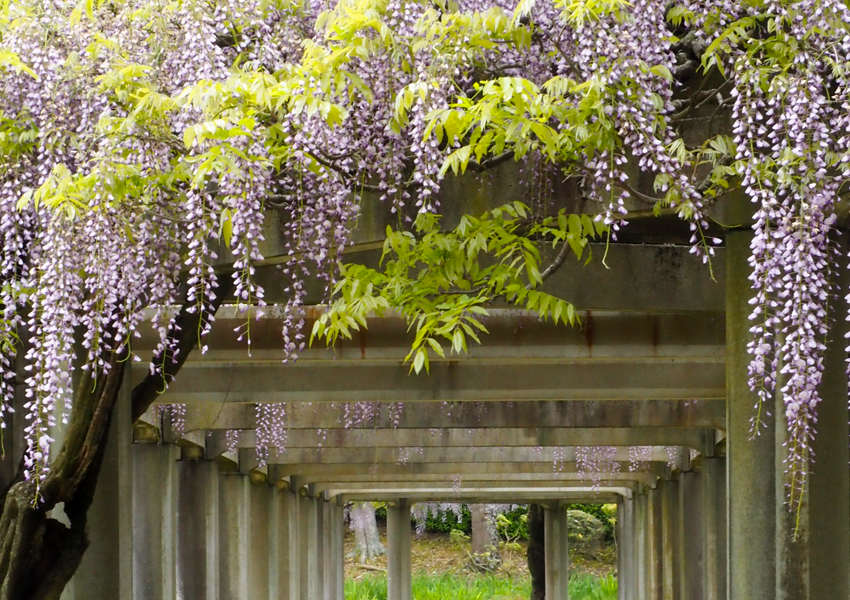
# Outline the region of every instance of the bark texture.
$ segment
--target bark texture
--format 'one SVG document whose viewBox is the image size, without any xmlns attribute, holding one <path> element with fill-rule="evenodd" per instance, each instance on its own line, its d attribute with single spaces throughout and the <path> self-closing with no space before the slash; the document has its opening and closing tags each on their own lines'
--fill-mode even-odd
<svg viewBox="0 0 850 600">
<path fill-rule="evenodd" d="M 126 347 L 103 355 L 110 368 L 96 373 L 84 373 L 76 385 L 72 410 L 62 446 L 39 490 L 34 483 L 23 479 L 23 463 L 18 466 L 17 475 L 0 497 L 0 600 L 57 600 L 76 571 L 88 546 L 87 520 L 107 444 L 109 429 L 123 379 L 127 357 Z M 164 389 L 163 378 L 169 382 L 174 378 L 197 341 L 201 315 L 188 312 L 186 303 L 168 334 L 180 352 L 176 361 L 155 357 L 164 367 L 164 374 L 149 375 L 132 391 L 133 421 L 140 417 Z M 231 277 L 223 277 L 215 301 L 207 308 L 213 315 L 233 289 Z M 70 527 L 47 515 L 57 505 L 63 505 Z"/>
<path fill-rule="evenodd" d="M 377 526 L 374 505 L 367 502 L 361 503 L 357 502 L 353 504 L 350 514 L 351 525 L 355 535 L 355 547 L 353 554 L 357 561 L 362 564 L 370 561 L 379 556 L 386 554 L 386 550 L 381 542 Z"/>
<path fill-rule="evenodd" d="M 99 373 L 95 380 L 90 373 L 82 377 L 77 385 L 72 412 L 64 442 L 39 491 L 33 482 L 24 481 L 22 464 L 15 479 L 3 495 L 0 522 L 0 600 L 58 600 L 64 588 L 78 567 L 89 542 L 86 534 L 88 510 L 91 504 L 106 445 L 109 427 L 123 377 L 126 356 L 122 353 L 110 353 L 107 360 L 110 366 L 108 371 Z M 48 517 L 47 513 L 62 502 L 70 526 Z"/>
<path fill-rule="evenodd" d="M 472 537 L 471 543 L 472 549 L 469 567 L 481 572 L 495 572 L 501 564 L 502 559 L 499 547 L 500 541 L 493 514 L 488 505 L 482 504 L 475 504 L 470 506 L 471 515 Z"/>
</svg>

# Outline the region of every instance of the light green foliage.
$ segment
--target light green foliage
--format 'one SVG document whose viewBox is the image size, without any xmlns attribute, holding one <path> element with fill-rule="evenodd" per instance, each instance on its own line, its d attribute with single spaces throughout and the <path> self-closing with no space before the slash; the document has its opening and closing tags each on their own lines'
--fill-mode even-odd
<svg viewBox="0 0 850 600">
<path fill-rule="evenodd" d="M 590 256 L 587 242 L 606 230 L 590 216 L 560 213 L 534 222 L 523 204 L 515 202 L 490 211 L 479 217 L 463 216 L 455 230 L 442 232 L 438 215 L 423 213 L 417 217 L 412 231 L 388 229 L 382 260 L 383 272 L 360 265 L 341 265 L 341 278 L 333 290 L 336 298 L 314 325 L 310 342 L 319 337 L 332 345 L 339 337 L 350 338 L 353 331 L 366 327 L 368 316 L 380 316 L 388 309 L 393 309 L 406 319 L 417 334 L 407 358 L 416 373 L 429 369 L 431 353 L 445 359 L 447 345 L 451 353 L 467 352 L 469 340 L 480 343 L 479 335 L 487 332 L 483 320 L 488 314 L 487 307 L 501 301 L 537 313 L 540 318 L 571 325 L 576 321 L 575 309 L 570 303 L 537 289 L 553 269 L 541 271 L 540 242 L 561 248 L 561 259 L 569 250 L 579 259 Z"/>
<path fill-rule="evenodd" d="M 469 578 L 452 574 L 433 575 L 423 573 L 413 577 L 413 600 L 526 600 L 531 594 L 530 579 L 512 579 L 502 575 L 488 575 Z M 598 578 L 593 576 L 576 574 L 571 577 L 569 583 L 569 597 L 573 600 L 617 600 L 617 580 L 612 576 Z M 387 600 L 386 576 L 368 576 L 360 580 L 345 580 L 345 600 Z"/>
</svg>

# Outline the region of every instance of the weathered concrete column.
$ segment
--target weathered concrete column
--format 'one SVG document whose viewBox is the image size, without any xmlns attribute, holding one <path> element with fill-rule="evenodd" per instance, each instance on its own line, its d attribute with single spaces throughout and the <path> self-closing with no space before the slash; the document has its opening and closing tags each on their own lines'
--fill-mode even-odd
<svg viewBox="0 0 850 600">
<path fill-rule="evenodd" d="M 289 509 L 286 514 L 289 537 L 289 561 L 290 565 L 289 580 L 289 597 L 283 596 L 288 600 L 301 600 L 303 555 L 301 539 L 304 534 L 303 521 L 301 513 L 302 503 L 296 477 L 292 477 L 289 490 L 285 498 Z"/>
<path fill-rule="evenodd" d="M 617 548 L 618 558 L 618 595 L 621 600 L 637 600 L 639 587 L 638 580 L 637 558 L 638 542 L 638 529 L 636 521 L 636 515 L 637 495 L 631 498 L 627 498 L 618 504 L 617 522 L 618 528 Z"/>
<path fill-rule="evenodd" d="M 680 534 L 681 530 L 679 488 L 681 482 L 670 479 L 658 484 L 663 487 L 661 496 L 662 512 L 662 572 L 662 587 L 664 600 L 681 600 L 681 558 L 680 554 L 681 544 Z"/>
<path fill-rule="evenodd" d="M 235 466 L 232 471 L 221 471 L 219 478 L 219 520 L 218 525 L 219 539 L 218 558 L 219 589 L 221 600 L 240 600 L 248 598 L 248 547 L 248 522 L 250 509 L 249 500 L 249 478 L 239 473 Z"/>
<path fill-rule="evenodd" d="M 726 457 L 715 457 L 713 458 L 704 458 L 701 465 L 703 476 L 704 555 L 705 566 L 704 587 L 704 600 L 727 600 L 726 569 L 726 555 L 727 551 L 726 534 Z"/>
<path fill-rule="evenodd" d="M 411 530 L 410 507 L 403 498 L 396 503 L 387 507 L 387 560 L 388 582 L 388 600 L 412 600 L 411 559 Z"/>
<path fill-rule="evenodd" d="M 324 585 L 323 514 L 319 503 L 324 502 L 314 497 L 311 486 L 299 490 L 299 537 L 300 591 L 302 600 L 314 600 L 324 598 Z"/>
<path fill-rule="evenodd" d="M 848 477 L 848 423 L 846 357 L 847 305 L 843 296 L 848 290 L 848 275 L 845 258 L 839 258 L 834 265 L 833 283 L 840 283 L 839 297 L 830 300 L 830 333 L 824 358 L 822 380 L 819 389 L 822 401 L 817 408 L 816 436 L 811 446 L 813 456 L 810 460 L 806 494 L 798 509 L 786 502 L 790 475 L 786 473 L 787 441 L 786 425 L 783 417 L 776 420 L 776 584 L 775 597 L 779 600 L 819 600 L 823 598 L 847 598 L 850 593 L 848 582 L 848 565 L 850 561 L 850 481 Z M 777 393 L 776 415 L 784 415 L 784 405 L 781 393 Z M 842 235 L 839 257 L 847 257 L 846 235 Z"/>
<path fill-rule="evenodd" d="M 647 496 L 648 502 L 648 540 L 646 557 L 647 563 L 647 583 L 646 596 L 647 600 L 663 600 L 663 568 L 662 547 L 663 543 L 662 514 L 662 499 L 664 482 L 659 481 L 654 489 L 650 490 Z"/>
<path fill-rule="evenodd" d="M 344 535 L 344 508 L 335 501 L 323 502 L 325 514 L 324 521 L 325 541 L 324 545 L 325 559 L 324 571 L 326 583 L 324 600 L 344 600 L 344 549 L 343 545 Z"/>
<path fill-rule="evenodd" d="M 558 501 L 544 508 L 546 595 L 546 600 L 568 600 L 569 563 L 568 542 L 568 523 L 566 509 Z"/>
<path fill-rule="evenodd" d="M 623 541 L 624 537 L 625 524 L 623 520 L 624 504 L 621 499 L 617 504 L 617 510 L 615 522 L 616 558 L 616 574 L 618 582 L 618 600 L 623 600 L 625 595 L 624 576 L 625 570 L 624 566 L 625 560 L 624 545 Z"/>
<path fill-rule="evenodd" d="M 151 431 L 151 439 L 135 443 L 132 448 L 133 464 L 133 600 L 158 600 L 176 597 L 176 569 L 175 562 L 177 523 L 177 460 L 180 450 L 174 445 L 156 443 L 155 432 Z"/>
<path fill-rule="evenodd" d="M 73 579 L 74 598 L 78 600 L 108 600 L 131 597 L 133 592 L 133 543 L 132 458 L 131 454 L 132 442 L 130 365 L 125 368 L 124 377 L 115 408 L 108 436 L 107 444 L 92 504 L 89 510 L 88 535 L 91 542 Z"/>
<path fill-rule="evenodd" d="M 648 560 L 648 528 L 649 524 L 648 503 L 648 497 L 646 493 L 637 493 L 634 498 L 634 517 L 635 571 L 635 600 L 646 600 L 647 596 Z"/>
<path fill-rule="evenodd" d="M 269 595 L 272 600 L 297 600 L 297 594 L 293 594 L 294 581 L 298 578 L 293 578 L 290 552 L 291 544 L 290 539 L 293 535 L 291 525 L 291 514 L 294 509 L 295 501 L 294 495 L 290 493 L 286 482 L 282 482 L 269 488 L 269 533 L 270 539 L 269 558 Z"/>
<path fill-rule="evenodd" d="M 703 600 L 705 572 L 704 552 L 705 548 L 704 533 L 705 528 L 703 490 L 704 474 L 700 471 L 689 471 L 681 474 L 680 482 L 681 538 L 682 546 L 680 554 L 681 560 L 681 597 L 685 600 Z"/>
<path fill-rule="evenodd" d="M 177 599 L 219 600 L 218 579 L 219 560 L 218 555 L 219 491 L 218 486 L 219 480 L 218 467 L 215 461 L 202 460 L 202 448 L 183 448 L 177 466 L 178 494 L 177 505 Z"/>
<path fill-rule="evenodd" d="M 751 269 L 748 263 L 752 231 L 747 228 L 729 232 L 726 237 L 726 361 L 727 417 L 728 563 L 729 600 L 773 600 L 775 596 L 776 567 L 775 514 L 770 508 L 783 500 L 776 497 L 776 486 L 773 417 L 765 417 L 770 425 L 752 440 L 750 424 L 758 398 L 749 388 L 747 343 L 751 337 L 749 315 L 752 307 L 748 303 L 753 296 L 749 279 Z"/>
<path fill-rule="evenodd" d="M 269 558 L 271 551 L 271 539 L 272 531 L 270 515 L 269 492 L 269 487 L 265 476 L 259 473 L 251 473 L 248 477 L 250 482 L 249 489 L 248 548 L 248 600 L 269 600 L 270 569 Z"/>
</svg>

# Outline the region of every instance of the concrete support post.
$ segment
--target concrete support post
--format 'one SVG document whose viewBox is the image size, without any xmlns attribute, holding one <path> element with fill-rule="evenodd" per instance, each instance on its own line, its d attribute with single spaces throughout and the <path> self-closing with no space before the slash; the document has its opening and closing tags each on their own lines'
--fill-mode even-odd
<svg viewBox="0 0 850 600">
<path fill-rule="evenodd" d="M 302 600 L 315 600 L 324 598 L 324 584 L 323 515 L 320 504 L 322 501 L 315 498 L 309 485 L 305 496 L 303 495 L 304 489 L 299 496 L 300 511 L 299 518 L 299 544 L 300 578 L 300 591 Z"/>
<path fill-rule="evenodd" d="M 248 598 L 248 561 L 248 522 L 250 509 L 249 498 L 249 478 L 235 471 L 221 473 L 219 477 L 219 562 L 218 567 L 220 596 L 222 600 L 240 600 Z"/>
<path fill-rule="evenodd" d="M 667 480 L 659 484 L 663 488 L 661 500 L 662 508 L 662 584 L 663 592 L 662 596 L 664 600 L 681 600 L 681 558 L 680 554 L 681 542 L 680 535 L 681 529 L 680 516 L 679 481 L 673 480 Z"/>
<path fill-rule="evenodd" d="M 619 502 L 616 520 L 617 530 L 618 591 L 618 600 L 637 600 L 636 546 L 635 498 L 629 498 Z"/>
<path fill-rule="evenodd" d="M 270 571 L 269 558 L 272 550 L 270 537 L 272 532 L 269 497 L 269 488 L 264 477 L 251 475 L 249 489 L 248 544 L 248 600 L 269 600 Z"/>
<path fill-rule="evenodd" d="M 776 494 L 774 435 L 771 417 L 767 417 L 771 426 L 762 430 L 759 436 L 752 438 L 750 423 L 758 397 L 749 389 L 747 343 L 750 338 L 749 301 L 753 296 L 749 279 L 751 271 L 748 261 L 752 231 L 747 229 L 729 231 L 726 238 L 726 356 L 727 422 L 728 556 L 727 564 L 729 600 L 773 600 L 775 596 L 776 566 L 775 513 L 768 509 L 783 501 Z"/>
<path fill-rule="evenodd" d="M 178 450 L 175 446 L 149 442 L 133 444 L 133 562 L 133 600 L 158 600 L 176 597 L 176 575 L 175 562 L 177 522 L 177 460 Z"/>
<path fill-rule="evenodd" d="M 325 546 L 326 536 L 325 531 L 326 527 L 325 523 L 324 500 L 314 495 L 312 501 L 311 512 L 309 513 L 311 520 L 311 531 L 315 532 L 312 541 L 310 553 L 310 567 L 311 573 L 315 573 L 315 578 L 312 582 L 311 595 L 311 599 L 324 598 L 325 596 L 326 575 L 325 570 Z"/>
<path fill-rule="evenodd" d="M 411 531 L 410 508 L 405 500 L 400 500 L 397 504 L 388 506 L 387 511 L 387 530 L 388 534 L 387 545 L 388 600 L 412 600 L 411 559 Z"/>
<path fill-rule="evenodd" d="M 298 489 L 298 511 L 297 515 L 298 535 L 297 534 L 298 545 L 297 554 L 299 566 L 297 572 L 299 579 L 299 600 L 311 600 L 310 593 L 310 563 L 309 559 L 310 549 L 309 539 L 311 534 L 310 521 L 311 503 L 311 499 L 306 496 L 303 489 Z"/>
<path fill-rule="evenodd" d="M 282 486 L 270 486 L 269 491 L 270 506 L 269 527 L 269 573 L 270 577 L 269 590 L 269 597 L 273 600 L 297 600 L 297 594 L 293 594 L 294 580 L 292 576 L 291 554 L 290 553 L 292 532 L 291 525 L 291 516 L 295 498 L 287 489 L 281 489 Z"/>
<path fill-rule="evenodd" d="M 544 508 L 545 567 L 546 600 L 568 600 L 569 563 L 568 542 L 568 522 L 565 507 L 557 502 Z"/>
<path fill-rule="evenodd" d="M 302 546 L 302 537 L 303 533 L 301 513 L 302 501 L 296 484 L 292 481 L 290 491 L 286 492 L 285 499 L 289 509 L 286 514 L 289 537 L 289 597 L 283 596 L 288 600 L 301 600 L 302 572 L 303 557 Z"/>
<path fill-rule="evenodd" d="M 130 365 L 127 365 L 111 423 L 105 453 L 92 504 L 89 510 L 88 535 L 91 542 L 73 579 L 73 590 L 75 599 L 96 600 L 113 600 L 117 598 L 131 598 L 133 591 L 133 561 L 132 442 Z"/>
<path fill-rule="evenodd" d="M 648 559 L 648 528 L 649 524 L 648 503 L 648 497 L 646 493 L 640 493 L 635 496 L 634 526 L 635 568 L 635 600 L 646 600 L 647 596 Z"/>
<path fill-rule="evenodd" d="M 660 600 L 664 599 L 663 590 L 663 569 L 662 546 L 663 539 L 662 518 L 662 499 L 664 482 L 659 481 L 656 488 L 652 489 L 648 494 L 648 539 L 647 562 L 647 587 L 646 596 L 647 600 Z"/>
<path fill-rule="evenodd" d="M 344 549 L 343 545 L 344 531 L 344 514 L 343 507 L 338 505 L 336 501 L 324 502 L 325 520 L 324 518 L 325 540 L 324 548 L 325 552 L 325 564 L 324 569 L 326 582 L 325 589 L 325 600 L 344 600 Z"/>
<path fill-rule="evenodd" d="M 778 419 L 776 426 L 776 582 L 775 597 L 779 600 L 819 600 L 823 598 L 849 598 L 848 565 L 850 561 L 850 520 L 850 482 L 848 478 L 848 419 L 845 339 L 847 306 L 843 296 L 847 289 L 848 278 L 845 258 L 838 258 L 834 267 L 833 284 L 839 284 L 838 298 L 831 299 L 829 320 L 831 329 L 824 358 L 822 379 L 819 389 L 822 401 L 817 408 L 816 436 L 811 445 L 813 457 L 810 461 L 805 493 L 799 506 L 786 503 L 791 476 L 786 472 L 788 449 L 785 419 Z M 781 393 L 777 393 L 776 415 L 784 415 L 784 404 Z M 847 242 L 842 238 L 837 256 L 847 257 Z"/>
<path fill-rule="evenodd" d="M 626 586 L 624 585 L 625 581 L 625 567 L 624 536 L 625 524 L 623 519 L 624 513 L 624 503 L 621 499 L 617 504 L 614 532 L 616 542 L 615 544 L 616 558 L 616 575 L 618 582 L 618 600 L 624 600 Z"/>
<path fill-rule="evenodd" d="M 726 571 L 726 554 L 727 550 L 726 537 L 726 457 L 716 458 L 704 458 L 701 465 L 703 476 L 704 557 L 705 568 L 703 596 L 705 600 L 727 600 Z"/>
<path fill-rule="evenodd" d="M 699 470 L 682 473 L 680 481 L 680 500 L 682 532 L 681 571 L 682 576 L 681 597 L 686 600 L 704 600 L 705 560 L 704 562 L 705 530 L 703 490 L 704 474 Z"/>
<path fill-rule="evenodd" d="M 184 448 L 182 458 L 177 464 L 178 497 L 177 502 L 177 599 L 219 600 L 218 579 L 219 560 L 218 555 L 218 522 L 219 479 L 217 464 L 213 461 L 200 460 L 200 450 Z"/>
</svg>

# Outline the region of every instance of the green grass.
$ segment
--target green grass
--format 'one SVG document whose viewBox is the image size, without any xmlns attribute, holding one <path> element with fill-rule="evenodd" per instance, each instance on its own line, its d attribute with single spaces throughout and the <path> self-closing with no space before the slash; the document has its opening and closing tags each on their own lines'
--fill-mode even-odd
<svg viewBox="0 0 850 600">
<path fill-rule="evenodd" d="M 466 577 L 453 574 L 444 574 L 435 576 L 421 575 L 413 579 L 413 600 L 527 600 L 530 595 L 530 582 L 526 580 L 514 580 L 492 576 Z M 573 576 L 570 581 L 569 592 L 571 600 L 617 600 L 617 583 L 615 577 L 598 578 L 590 576 Z M 366 577 L 360 581 L 345 580 L 345 600 L 387 600 L 387 584 L 385 576 Z"/>
</svg>

